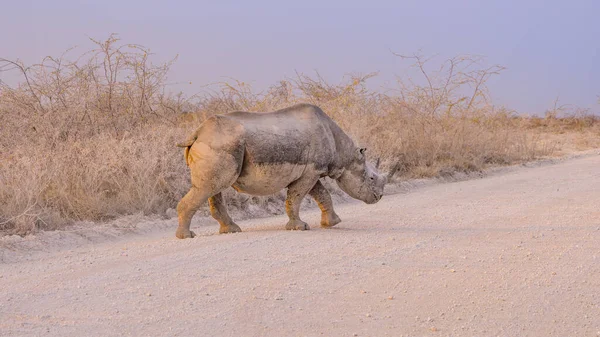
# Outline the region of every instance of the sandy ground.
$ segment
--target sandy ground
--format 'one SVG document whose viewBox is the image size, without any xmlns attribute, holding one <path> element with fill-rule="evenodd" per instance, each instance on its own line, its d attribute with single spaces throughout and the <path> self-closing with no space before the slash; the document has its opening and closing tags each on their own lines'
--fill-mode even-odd
<svg viewBox="0 0 600 337">
<path fill-rule="evenodd" d="M 353 202 L 337 206 L 343 222 L 334 229 L 319 229 L 316 209 L 303 213 L 314 229 L 304 232 L 283 230 L 285 217 L 240 221 L 244 233 L 217 235 L 217 223 L 204 219 L 193 228 L 200 237 L 187 240 L 174 239 L 174 220 L 158 222 L 152 229 L 127 235 L 103 236 L 104 243 L 81 244 L 66 233 L 31 239 L 5 238 L 2 243 L 0 270 L 0 335 L 89 336 L 102 335 L 131 336 L 600 336 L 600 156 L 594 155 L 550 165 L 514 170 L 482 179 L 427 186 L 405 193 L 385 196 L 376 206 Z M 65 238 L 61 249 L 48 243 Z"/>
</svg>

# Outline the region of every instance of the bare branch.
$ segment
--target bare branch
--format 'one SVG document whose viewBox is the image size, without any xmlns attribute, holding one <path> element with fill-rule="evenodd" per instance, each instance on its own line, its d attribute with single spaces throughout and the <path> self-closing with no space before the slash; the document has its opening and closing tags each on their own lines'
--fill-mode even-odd
<svg viewBox="0 0 600 337">
<path fill-rule="evenodd" d="M 35 99 L 38 102 L 40 110 L 42 110 L 42 112 L 46 112 L 42 104 L 41 100 L 32 87 L 32 84 L 28 74 L 29 68 L 24 66 L 23 63 L 18 60 L 16 61 L 12 61 L 4 58 L 0 58 L 0 62 L 10 65 L 19 70 L 23 76 L 25 80 L 30 93 Z"/>
</svg>

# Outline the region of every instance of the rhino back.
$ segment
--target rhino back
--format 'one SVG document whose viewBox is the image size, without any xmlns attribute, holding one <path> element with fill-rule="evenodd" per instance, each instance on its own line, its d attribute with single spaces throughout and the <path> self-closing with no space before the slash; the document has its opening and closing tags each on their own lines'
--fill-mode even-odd
<svg viewBox="0 0 600 337">
<path fill-rule="evenodd" d="M 310 105 L 301 105 L 273 112 L 265 113 L 235 112 L 223 115 L 240 123 L 243 127 L 245 149 L 244 162 L 256 165 L 283 164 L 305 165 L 313 164 L 320 169 L 326 169 L 333 157 L 335 150 L 335 141 L 326 119 L 323 119 L 322 110 Z"/>
</svg>

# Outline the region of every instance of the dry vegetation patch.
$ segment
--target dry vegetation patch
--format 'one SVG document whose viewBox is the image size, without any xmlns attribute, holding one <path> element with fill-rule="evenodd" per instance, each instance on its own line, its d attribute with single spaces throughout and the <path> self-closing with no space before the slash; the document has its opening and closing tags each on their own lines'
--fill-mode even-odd
<svg viewBox="0 0 600 337">
<path fill-rule="evenodd" d="M 57 58 L 47 57 L 39 64 L 27 66 L 18 61 L 0 59 L 0 69 L 18 71 L 23 75 L 23 82 L 14 88 L 0 82 L 0 229 L 6 233 L 26 234 L 36 230 L 61 228 L 77 220 L 104 220 L 127 214 L 139 213 L 164 215 L 169 208 L 173 208 L 189 187 L 189 174 L 180 149 L 173 146 L 209 116 L 235 110 L 270 111 L 301 102 L 317 104 L 359 143 L 368 147 L 371 158 L 381 158 L 382 167 L 395 179 L 436 176 L 482 169 L 490 165 L 505 165 L 568 151 L 600 146 L 599 118 L 580 112 L 576 114 L 552 113 L 543 118 L 517 116 L 508 110 L 491 106 L 486 86 L 488 78 L 502 72 L 501 66 L 485 67 L 482 59 L 464 56 L 454 58 L 442 63 L 436 71 L 428 71 L 428 60 L 418 55 L 406 57 L 421 73 L 423 81 L 400 80 L 396 92 L 385 94 L 369 90 L 365 83 L 374 74 L 347 77 L 341 84 L 330 84 L 318 75 L 311 77 L 299 74 L 295 78 L 283 80 L 264 92 L 257 93 L 244 82 L 223 83 L 204 93 L 190 97 L 169 93 L 165 84 L 171 62 L 155 65 L 149 50 L 142 46 L 122 43 L 115 35 L 104 41 L 94 41 L 96 48 L 75 58 L 69 58 L 72 52 Z M 229 205 L 239 211 L 259 208 L 270 212 L 280 212 L 284 194 L 267 197 L 250 197 L 227 191 Z"/>
</svg>

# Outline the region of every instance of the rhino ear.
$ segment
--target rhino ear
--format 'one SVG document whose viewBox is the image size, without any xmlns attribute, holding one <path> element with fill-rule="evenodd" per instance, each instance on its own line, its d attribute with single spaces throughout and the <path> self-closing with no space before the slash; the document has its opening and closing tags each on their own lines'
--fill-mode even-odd
<svg viewBox="0 0 600 337">
<path fill-rule="evenodd" d="M 359 160 L 363 160 L 365 159 L 365 155 L 364 155 L 366 151 L 366 148 L 359 148 L 357 154 L 356 152 L 357 157 Z"/>
</svg>

